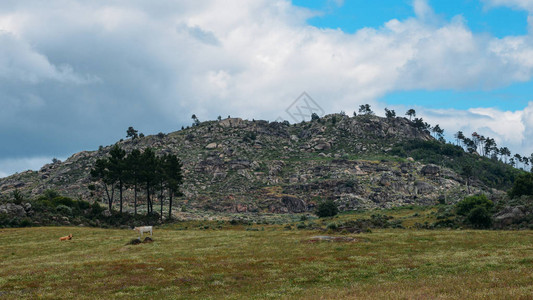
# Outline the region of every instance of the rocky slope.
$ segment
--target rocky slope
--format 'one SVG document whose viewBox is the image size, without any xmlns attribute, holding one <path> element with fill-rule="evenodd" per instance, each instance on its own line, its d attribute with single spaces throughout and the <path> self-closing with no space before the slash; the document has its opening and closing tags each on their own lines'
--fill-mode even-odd
<svg viewBox="0 0 533 300">
<path fill-rule="evenodd" d="M 469 193 L 482 191 L 498 198 L 503 193 L 475 181 L 467 188 L 465 180 L 453 171 L 436 165 L 425 165 L 412 159 L 390 155 L 393 145 L 414 140 L 433 140 L 429 132 L 416 129 L 408 119 L 402 118 L 387 119 L 370 115 L 351 117 L 339 114 L 333 114 L 314 121 L 295 124 L 229 118 L 224 120 L 204 122 L 197 126 L 168 134 L 162 134 L 117 142 L 128 152 L 135 148 L 142 149 L 152 146 L 158 154 L 174 153 L 183 161 L 185 180 L 182 189 L 184 196 L 177 202 L 190 208 L 220 211 L 249 212 L 302 212 L 310 210 L 322 199 L 334 199 L 342 209 L 360 209 L 417 204 L 432 204 L 438 201 L 455 202 Z M 75 154 L 65 161 L 45 165 L 38 171 L 29 171 L 0 179 L 0 196 L 7 197 L 15 188 L 26 194 L 37 195 L 48 189 L 55 189 L 66 195 L 91 201 L 104 199 L 102 189 L 90 190 L 91 181 L 89 172 L 97 158 L 107 155 L 111 145 L 92 152 L 86 151 Z M 132 190 L 127 190 L 125 199 L 132 200 Z"/>
</svg>

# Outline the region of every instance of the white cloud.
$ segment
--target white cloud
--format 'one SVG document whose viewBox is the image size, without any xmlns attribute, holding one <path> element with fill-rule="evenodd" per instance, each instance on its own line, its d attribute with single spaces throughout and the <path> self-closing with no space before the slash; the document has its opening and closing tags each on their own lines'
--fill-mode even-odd
<svg viewBox="0 0 533 300">
<path fill-rule="evenodd" d="M 533 1 L 529 0 L 483 0 L 486 4 L 493 7 L 498 6 L 504 6 L 511 7 L 517 9 L 521 9 L 529 11 L 531 14 L 533 11 Z"/>
<path fill-rule="evenodd" d="M 66 1 L 43 4 L 39 1 L 13 1 L 0 2 L 0 40 L 0 77 L 11 79 L 0 83 L 0 96 L 11 104 L 3 109 L 0 124 L 25 138 L 13 151 L 47 148 L 50 155 L 61 150 L 71 152 L 114 141 L 124 135 L 124 129 L 131 125 L 143 131 L 154 132 L 175 130 L 190 119 L 192 112 L 202 119 L 228 115 L 275 120 L 278 116 L 287 117 L 283 110 L 305 90 L 328 112 L 350 111 L 365 103 L 380 107 L 379 98 L 392 91 L 425 89 L 453 89 L 458 90 L 493 89 L 515 82 L 532 80 L 533 72 L 533 38 L 529 36 L 498 38 L 472 33 L 461 16 L 447 22 L 438 19 L 426 0 L 414 0 L 414 7 L 417 17 L 404 20 L 391 20 L 379 28 L 365 28 L 351 34 L 336 30 L 324 30 L 309 26 L 305 21 L 317 13 L 293 6 L 289 0 L 178 1 L 164 0 L 153 2 L 122 0 L 112 1 Z M 492 128 L 504 140 L 528 144 L 526 137 L 531 125 L 522 119 L 523 134 Z M 482 120 L 498 119 L 498 115 L 475 111 L 452 112 L 448 115 L 457 123 L 457 115 Z M 12 155 L 0 147 L 0 157 Z M 524 8 L 530 1 L 514 2 Z M 503 0 L 493 0 L 489 3 L 503 5 Z M 482 121 L 471 125 L 488 126 Z"/>
</svg>

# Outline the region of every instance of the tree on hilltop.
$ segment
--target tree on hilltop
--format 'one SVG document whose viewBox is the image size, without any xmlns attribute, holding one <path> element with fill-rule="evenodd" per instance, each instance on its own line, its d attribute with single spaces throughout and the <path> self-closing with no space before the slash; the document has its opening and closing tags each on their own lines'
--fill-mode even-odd
<svg viewBox="0 0 533 300">
<path fill-rule="evenodd" d="M 136 139 L 138 136 L 138 131 L 134 129 L 134 128 L 130 126 L 127 130 L 127 136 L 125 137 L 129 138 L 131 137 L 132 139 Z"/>
<path fill-rule="evenodd" d="M 396 114 L 394 110 L 390 110 L 387 108 L 385 108 L 385 114 L 387 119 L 392 119 L 396 117 Z"/>
<path fill-rule="evenodd" d="M 193 121 L 193 124 L 191 125 L 196 126 L 200 125 L 200 121 L 199 120 L 195 114 L 194 113 L 191 117 Z"/>
<path fill-rule="evenodd" d="M 365 115 L 370 115 L 374 114 L 372 110 L 370 105 L 368 104 L 363 104 L 365 105 L 360 105 L 359 109 L 359 113 Z"/>
<path fill-rule="evenodd" d="M 406 113 L 407 116 L 409 116 L 409 120 L 411 120 L 412 117 L 416 117 L 416 111 L 413 109 L 409 109 Z"/>
</svg>

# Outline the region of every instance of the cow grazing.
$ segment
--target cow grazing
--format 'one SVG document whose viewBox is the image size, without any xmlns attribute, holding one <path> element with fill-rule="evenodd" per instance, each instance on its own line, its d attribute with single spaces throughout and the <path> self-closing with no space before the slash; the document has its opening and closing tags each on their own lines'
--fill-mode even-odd
<svg viewBox="0 0 533 300">
<path fill-rule="evenodd" d="M 60 241 L 71 240 L 73 236 L 72 234 L 67 235 L 69 236 L 60 237 L 59 239 Z"/>
<path fill-rule="evenodd" d="M 153 229 L 152 226 L 141 226 L 139 227 L 134 227 L 133 230 L 138 231 L 141 238 L 143 233 L 147 233 L 149 232 L 152 237 L 153 233 Z"/>
</svg>

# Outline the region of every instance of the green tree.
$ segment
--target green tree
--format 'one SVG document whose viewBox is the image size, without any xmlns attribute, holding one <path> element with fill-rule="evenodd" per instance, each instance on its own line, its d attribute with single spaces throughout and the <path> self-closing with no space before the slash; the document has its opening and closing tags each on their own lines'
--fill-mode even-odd
<svg viewBox="0 0 533 300">
<path fill-rule="evenodd" d="M 435 138 L 441 140 L 439 139 L 443 138 L 443 136 L 444 131 L 438 124 L 436 125 L 432 128 L 432 132 L 435 134 Z"/>
<path fill-rule="evenodd" d="M 465 138 L 464 133 L 462 131 L 458 131 L 455 135 L 454 133 L 455 140 L 456 138 L 457 145 L 462 145 L 463 141 Z"/>
<path fill-rule="evenodd" d="M 131 186 L 133 186 L 134 192 L 134 215 L 137 215 L 137 199 L 138 185 L 140 181 L 140 168 L 141 162 L 140 158 L 142 153 L 137 149 L 133 149 L 130 154 L 126 158 L 126 171 L 127 173 L 126 178 L 126 182 Z"/>
<path fill-rule="evenodd" d="M 509 192 L 509 196 L 513 198 L 518 197 L 525 195 L 530 196 L 528 195 L 533 195 L 533 174 L 531 173 L 524 173 L 520 175 L 515 179 L 512 189 Z"/>
<path fill-rule="evenodd" d="M 416 117 L 416 111 L 413 109 L 409 109 L 406 113 L 407 116 L 409 116 L 409 120 L 413 119 L 412 118 L 412 117 Z"/>
<path fill-rule="evenodd" d="M 114 179 L 111 175 L 108 166 L 108 159 L 101 158 L 96 160 L 94 167 L 91 169 L 90 174 L 93 180 L 102 182 L 105 189 L 108 202 L 108 206 L 110 211 L 111 211 L 114 198 Z"/>
<path fill-rule="evenodd" d="M 134 129 L 134 128 L 130 126 L 127 130 L 127 136 L 126 136 L 127 138 L 131 137 L 132 139 L 136 139 L 138 136 L 138 131 Z"/>
<path fill-rule="evenodd" d="M 470 179 L 473 175 L 473 167 L 470 165 L 466 165 L 462 167 L 462 170 L 461 175 L 466 178 L 465 179 L 467 188 L 467 192 L 470 193 Z"/>
<path fill-rule="evenodd" d="M 140 180 L 145 186 L 146 194 L 147 210 L 147 214 L 153 213 L 153 204 L 151 198 L 152 191 L 157 183 L 157 174 L 158 160 L 152 148 L 146 148 L 142 153 L 140 157 L 140 165 L 139 176 Z"/>
<path fill-rule="evenodd" d="M 424 122 L 422 118 L 415 118 L 413 121 L 413 125 L 416 129 L 421 130 L 427 130 L 431 127 L 428 123 Z"/>
<path fill-rule="evenodd" d="M 390 110 L 387 108 L 385 108 L 385 110 L 386 118 L 390 119 L 394 119 L 396 116 L 396 114 L 394 110 Z"/>
<path fill-rule="evenodd" d="M 359 109 L 359 113 L 365 115 L 370 115 L 374 114 L 372 110 L 370 105 L 368 104 L 363 104 L 365 105 L 360 105 Z"/>
<path fill-rule="evenodd" d="M 196 126 L 200 125 L 200 121 L 199 120 L 195 114 L 194 113 L 191 117 L 193 120 L 193 124 L 191 125 Z"/>
<path fill-rule="evenodd" d="M 108 163 L 109 176 L 111 177 L 111 181 L 116 183 L 119 190 L 119 204 L 120 206 L 119 210 L 122 214 L 123 208 L 123 188 L 126 180 L 127 174 L 126 166 L 127 167 L 125 158 L 126 154 L 125 150 L 121 149 L 119 146 L 115 144 L 110 151 L 110 156 L 108 159 Z"/>
<path fill-rule="evenodd" d="M 467 197 L 462 200 L 456 204 L 456 211 L 458 215 L 468 216 L 473 209 L 477 207 L 482 207 L 486 209 L 486 210 L 490 212 L 494 206 L 493 202 L 488 199 L 485 195 L 481 194 Z"/>
<path fill-rule="evenodd" d="M 499 152 L 503 159 L 504 157 L 504 161 L 507 165 L 508 159 L 511 155 L 511 151 L 506 147 L 501 147 L 499 151 Z"/>
<path fill-rule="evenodd" d="M 317 206 L 316 212 L 315 212 L 317 216 L 321 218 L 326 217 L 334 216 L 338 214 L 338 208 L 334 201 L 332 200 L 328 200 L 321 203 Z"/>
<path fill-rule="evenodd" d="M 492 225 L 493 221 L 492 220 L 492 216 L 489 210 L 482 206 L 477 206 L 471 210 L 467 216 L 466 220 L 474 227 L 477 228 L 488 228 Z"/>
<path fill-rule="evenodd" d="M 181 172 L 182 164 L 178 157 L 174 155 L 168 154 L 163 157 L 162 162 L 164 175 L 166 184 L 166 188 L 168 189 L 169 201 L 169 219 L 172 218 L 172 214 L 173 196 L 177 196 L 181 195 L 179 188 L 183 181 L 182 170 Z"/>
<path fill-rule="evenodd" d="M 312 113 L 311 118 L 312 121 L 319 120 L 320 120 L 320 116 L 319 118 L 318 114 L 314 113 Z"/>
</svg>

